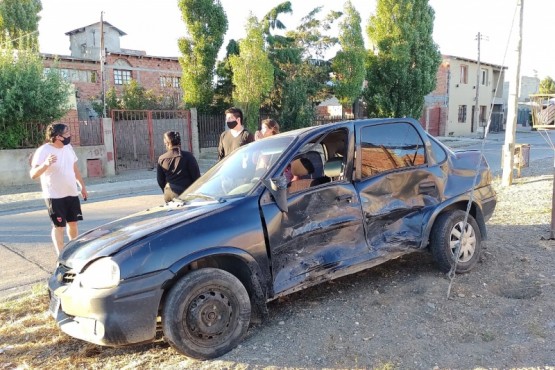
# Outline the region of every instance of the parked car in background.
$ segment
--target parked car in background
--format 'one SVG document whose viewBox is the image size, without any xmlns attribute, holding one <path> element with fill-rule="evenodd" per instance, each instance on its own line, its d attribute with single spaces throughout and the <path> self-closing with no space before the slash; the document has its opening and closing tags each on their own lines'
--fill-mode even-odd
<svg viewBox="0 0 555 370">
<path fill-rule="evenodd" d="M 97 344 L 114 346 L 153 341 L 160 326 L 166 340 L 181 353 L 197 359 L 211 359 L 230 351 L 241 341 L 251 322 L 259 322 L 267 316 L 267 302 L 313 285 L 359 271 L 415 251 L 431 251 L 440 270 L 447 272 L 456 264 L 456 272 L 467 272 L 477 264 L 487 235 L 486 224 L 497 204 L 488 163 L 478 151 L 453 152 L 427 134 L 416 120 L 403 118 L 349 121 L 291 131 L 243 146 L 214 166 L 174 201 L 110 223 L 84 233 L 67 245 L 59 257 L 57 267 L 49 282 L 51 296 L 50 309 L 60 328 L 69 335 Z"/>
</svg>

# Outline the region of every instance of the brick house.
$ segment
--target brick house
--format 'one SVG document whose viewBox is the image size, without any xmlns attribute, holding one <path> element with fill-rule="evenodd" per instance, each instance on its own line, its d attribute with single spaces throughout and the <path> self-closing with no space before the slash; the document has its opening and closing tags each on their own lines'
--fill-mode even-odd
<svg viewBox="0 0 555 370">
<path fill-rule="evenodd" d="M 105 92 L 114 87 L 119 91 L 133 79 L 146 89 L 154 91 L 176 105 L 180 103 L 182 95 L 180 86 L 181 68 L 177 57 L 164 57 L 147 55 L 145 51 L 125 49 L 120 48 L 120 38 L 127 34 L 104 20 L 103 26 L 106 55 L 105 70 Z M 64 119 L 71 120 L 85 120 L 96 115 L 92 108 L 91 101 L 100 99 L 102 93 L 100 55 L 100 49 L 101 40 L 100 36 L 101 22 L 92 24 L 65 33 L 70 39 L 70 56 L 42 54 L 45 68 L 57 68 L 61 70 L 62 74 L 71 85 L 75 93 L 75 105 Z"/>
<path fill-rule="evenodd" d="M 462 136 L 472 134 L 480 135 L 484 130 L 491 112 L 492 123 L 489 131 L 497 131 L 502 130 L 505 118 L 503 95 L 503 86 L 505 67 L 493 64 L 481 62 L 478 70 L 478 62 L 470 59 L 447 55 L 442 55 L 442 61 L 437 72 L 437 81 L 435 90 L 426 96 L 423 114 L 420 120 L 425 129 L 435 136 Z M 478 85 L 479 115 L 477 123 L 475 116 L 475 106 L 477 81 Z"/>
</svg>

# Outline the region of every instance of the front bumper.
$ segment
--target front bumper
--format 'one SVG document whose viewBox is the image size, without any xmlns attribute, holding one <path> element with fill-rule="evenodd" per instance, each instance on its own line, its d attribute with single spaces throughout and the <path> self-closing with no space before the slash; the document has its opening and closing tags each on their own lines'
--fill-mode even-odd
<svg viewBox="0 0 555 370">
<path fill-rule="evenodd" d="M 163 291 L 162 285 L 174 276 L 169 270 L 160 271 L 121 282 L 117 287 L 106 289 L 93 289 L 81 287 L 77 279 L 67 285 L 63 283 L 63 268 L 59 267 L 49 280 L 50 302 L 50 311 L 61 330 L 70 336 L 96 344 L 110 346 L 117 346 L 152 341 L 155 337 L 158 312 Z"/>
</svg>

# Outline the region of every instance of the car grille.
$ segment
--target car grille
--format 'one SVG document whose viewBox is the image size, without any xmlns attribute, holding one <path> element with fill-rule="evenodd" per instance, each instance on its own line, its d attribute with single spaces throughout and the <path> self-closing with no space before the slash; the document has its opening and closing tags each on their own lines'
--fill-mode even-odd
<svg viewBox="0 0 555 370">
<path fill-rule="evenodd" d="M 76 274 L 76 273 L 72 271 L 69 267 L 63 265 L 59 265 L 56 274 L 57 277 L 58 275 L 58 280 L 61 284 L 65 285 L 69 285 L 70 284 L 74 281 Z"/>
</svg>

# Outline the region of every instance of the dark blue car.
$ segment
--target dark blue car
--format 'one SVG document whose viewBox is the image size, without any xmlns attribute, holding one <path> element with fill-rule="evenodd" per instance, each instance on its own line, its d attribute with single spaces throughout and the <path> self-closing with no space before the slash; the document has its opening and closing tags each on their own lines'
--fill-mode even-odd
<svg viewBox="0 0 555 370">
<path fill-rule="evenodd" d="M 166 340 L 181 353 L 194 358 L 205 359 L 217 357 L 234 348 L 246 333 L 250 323 L 262 321 L 267 315 L 267 302 L 307 287 L 365 269 L 411 252 L 429 249 L 441 271 L 468 272 L 478 263 L 487 234 L 485 224 L 495 209 L 496 197 L 488 164 L 478 151 L 453 152 L 428 135 L 415 120 L 404 118 L 350 121 L 296 130 L 254 142 L 237 150 L 217 164 L 174 201 L 110 223 L 84 233 L 67 245 L 59 257 L 57 269 L 49 281 L 52 313 L 61 329 L 71 336 L 102 345 L 116 346 L 153 341 L 160 326 Z"/>
</svg>

